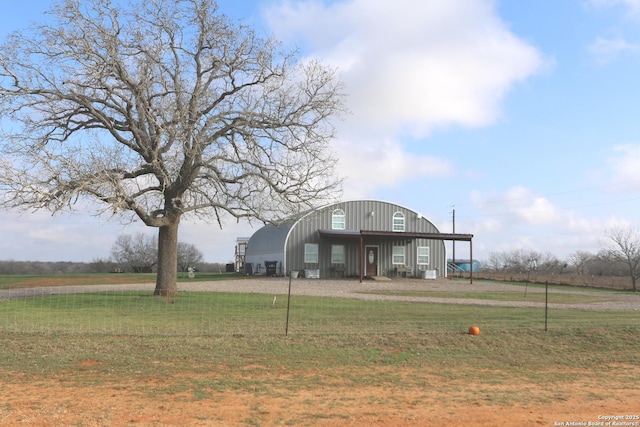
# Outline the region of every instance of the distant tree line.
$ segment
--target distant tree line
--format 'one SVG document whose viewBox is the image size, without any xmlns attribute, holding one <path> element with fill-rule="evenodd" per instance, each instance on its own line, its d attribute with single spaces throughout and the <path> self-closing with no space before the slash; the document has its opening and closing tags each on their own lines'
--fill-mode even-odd
<svg viewBox="0 0 640 427">
<path fill-rule="evenodd" d="M 517 249 L 509 252 L 493 252 L 489 254 L 489 258 L 483 263 L 483 268 L 493 271 L 497 271 L 521 273 L 533 270 L 548 272 L 561 273 L 567 268 L 567 263 L 560 260 L 552 254 L 548 253 L 543 253 L 531 250 Z"/>
<path fill-rule="evenodd" d="M 47 275 L 70 274 L 114 273 L 118 271 L 118 264 L 108 259 L 96 259 L 90 262 L 55 262 L 33 261 L 0 260 L 0 275 Z M 198 272 L 225 272 L 225 263 L 209 263 L 203 262 L 196 265 Z"/>
<path fill-rule="evenodd" d="M 91 263 L 67 262 L 53 262 L 31 261 L 25 261 L 5 260 L 0 262 L 0 275 L 43 275 L 66 274 L 84 274 L 94 272 Z"/>
<path fill-rule="evenodd" d="M 530 250 L 519 249 L 508 252 L 494 252 L 482 263 L 484 271 L 521 274 L 527 274 L 527 279 L 531 273 L 540 274 L 555 274 L 572 273 L 578 275 L 620 277 L 629 277 L 633 291 L 637 292 L 637 283 L 640 278 L 640 232 L 637 228 L 621 226 L 609 229 L 604 232 L 606 239 L 602 244 L 601 250 L 596 253 L 578 250 L 568 256 L 568 260 L 561 260 L 549 253 L 542 253 Z"/>
<path fill-rule="evenodd" d="M 562 260 L 551 254 L 528 250 L 517 249 L 510 251 L 490 253 L 488 259 L 481 263 L 483 270 L 488 271 L 515 273 L 521 274 L 534 271 L 539 273 L 556 274 L 571 273 L 581 275 L 612 276 L 627 276 L 627 267 L 623 262 L 613 259 L 604 251 L 596 253 L 585 251 L 577 251 L 569 255 L 566 260 Z"/>
<path fill-rule="evenodd" d="M 157 237 L 150 237 L 141 232 L 135 235 L 126 234 L 118 236 L 111 249 L 110 257 L 100 258 L 95 259 L 88 263 L 76 262 L 60 262 L 20 261 L 10 260 L 0 261 L 0 275 L 41 275 L 64 274 L 113 273 L 123 272 L 144 273 L 156 272 L 158 260 L 157 255 Z M 178 242 L 178 271 L 185 272 L 191 267 L 201 272 L 224 272 L 226 268 L 225 263 L 203 263 L 203 254 L 195 245 L 182 242 Z"/>
<path fill-rule="evenodd" d="M 158 241 L 156 236 L 150 237 L 141 232 L 135 235 L 126 234 L 118 236 L 111 250 L 111 258 L 107 261 L 115 263 L 114 268 L 124 271 L 144 273 L 154 272 L 158 264 Z M 203 254 L 195 245 L 178 241 L 178 271 L 185 272 L 190 268 L 200 268 L 197 266 L 203 262 Z"/>
</svg>

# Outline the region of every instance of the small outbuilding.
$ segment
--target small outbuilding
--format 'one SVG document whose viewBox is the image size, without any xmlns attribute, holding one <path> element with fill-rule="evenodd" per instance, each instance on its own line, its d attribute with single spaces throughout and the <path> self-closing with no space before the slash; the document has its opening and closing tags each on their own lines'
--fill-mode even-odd
<svg viewBox="0 0 640 427">
<path fill-rule="evenodd" d="M 248 274 L 300 275 L 308 278 L 333 277 L 357 277 L 362 281 L 364 277 L 387 276 L 430 278 L 447 276 L 447 262 L 444 240 L 468 241 L 471 247 L 472 235 L 440 233 L 434 224 L 417 212 L 396 204 L 373 200 L 356 200 L 332 204 L 311 211 L 277 225 L 269 224 L 256 231 L 250 239 L 246 247 L 244 272 Z"/>
</svg>

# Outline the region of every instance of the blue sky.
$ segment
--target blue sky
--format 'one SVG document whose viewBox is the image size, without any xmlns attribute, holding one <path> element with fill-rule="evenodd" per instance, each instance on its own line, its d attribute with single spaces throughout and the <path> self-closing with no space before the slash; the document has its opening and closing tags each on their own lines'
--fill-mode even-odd
<svg viewBox="0 0 640 427">
<path fill-rule="evenodd" d="M 490 253 L 521 249 L 552 253 L 561 259 L 578 250 L 597 252 L 605 239 L 604 230 L 617 225 L 637 226 L 640 222 L 640 12 L 640 0 L 450 0 L 446 1 L 402 0 L 281 1 L 219 0 L 221 12 L 282 40 L 288 46 L 299 48 L 305 58 L 316 58 L 338 68 L 346 85 L 350 114 L 337 124 L 339 135 L 333 146 L 341 159 L 338 171 L 346 177 L 343 199 L 371 198 L 397 203 L 420 212 L 444 232 L 452 231 L 452 209 L 456 211 L 456 232 L 474 234 L 474 259 L 487 259 Z M 155 232 L 137 223 L 106 222 L 84 213 L 52 216 L 47 212 L 26 213 L 0 212 L 0 259 L 59 261 L 85 261 L 108 256 L 115 238 L 122 233 Z M 253 230 L 246 224 L 229 220 L 221 231 L 217 225 L 182 221 L 180 240 L 197 245 L 210 263 L 232 261 L 235 237 L 250 235 Z M 5 11 L 0 18 L 0 36 L 40 19 L 51 2 L 47 0 L 30 0 L 26 9 L 23 1 L 3 0 Z M 456 246 L 457 257 L 468 256 L 467 244 Z"/>
</svg>

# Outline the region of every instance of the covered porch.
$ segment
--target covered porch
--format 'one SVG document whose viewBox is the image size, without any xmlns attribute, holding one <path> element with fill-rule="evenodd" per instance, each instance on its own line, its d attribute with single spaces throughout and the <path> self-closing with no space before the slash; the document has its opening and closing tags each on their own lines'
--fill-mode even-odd
<svg viewBox="0 0 640 427">
<path fill-rule="evenodd" d="M 366 276 L 376 276 L 381 274 L 387 276 L 411 276 L 417 273 L 416 268 L 409 263 L 388 265 L 382 270 L 376 259 L 380 254 L 376 251 L 388 243 L 402 241 L 413 244 L 419 239 L 426 241 L 469 241 L 470 256 L 473 257 L 472 246 L 473 235 L 469 234 L 447 233 L 405 232 L 376 231 L 368 230 L 331 230 L 318 230 L 321 241 L 327 244 L 349 240 L 356 244 L 350 246 L 356 248 L 357 256 L 355 260 L 357 264 L 357 274 L 361 283 Z M 334 275 L 344 274 L 345 266 L 331 265 L 330 270 Z M 473 283 L 473 274 L 470 273 L 470 283 Z M 446 259 L 444 273 L 446 277 Z"/>
</svg>

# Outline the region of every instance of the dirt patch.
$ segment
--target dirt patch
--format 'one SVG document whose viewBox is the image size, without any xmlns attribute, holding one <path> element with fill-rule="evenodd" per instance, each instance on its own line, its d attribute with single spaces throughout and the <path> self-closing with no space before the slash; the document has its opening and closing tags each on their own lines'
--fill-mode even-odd
<svg viewBox="0 0 640 427">
<path fill-rule="evenodd" d="M 117 372 L 110 373 L 101 360 L 88 358 L 81 361 L 72 369 L 46 376 L 27 376 L 0 368 L 0 426 L 229 426 L 441 426 L 458 425 L 487 426 L 552 426 L 602 422 L 604 416 L 633 416 L 639 414 L 640 390 L 637 386 L 640 366 L 602 366 L 598 372 L 577 370 L 553 371 L 546 381 L 544 372 L 529 372 L 525 375 L 510 377 L 489 372 L 464 371 L 457 367 L 454 375 L 448 376 L 443 366 L 413 367 L 366 367 L 366 381 L 344 368 L 325 370 L 301 367 L 296 373 L 254 363 L 237 370 L 214 368 L 209 372 L 189 372 L 192 368 L 179 367 L 179 373 L 161 376 L 125 375 Z M 300 280 L 294 283 L 293 292 L 302 295 L 382 298 L 366 292 L 388 289 L 389 284 Z M 288 282 L 283 279 L 267 280 L 242 280 L 231 282 L 181 284 L 181 289 L 224 292 L 262 292 L 277 295 L 288 293 Z M 398 289 L 415 290 L 432 290 L 477 289 L 479 293 L 502 285 L 483 283 L 470 285 L 449 281 L 402 281 L 390 283 Z M 104 289 L 153 289 L 153 284 L 110 286 Z M 637 296 L 625 296 L 629 301 L 636 309 L 639 303 Z M 18 291 L 5 291 L 6 298 L 19 297 Z M 60 288 L 56 292 L 78 292 L 87 290 Z M 103 289 L 98 285 L 90 288 L 94 292 Z"/>
<path fill-rule="evenodd" d="M 147 283 L 153 281 L 153 277 L 149 275 L 145 276 L 142 275 L 138 278 L 133 279 L 130 275 L 123 275 L 113 274 L 107 278 L 100 276 L 94 275 L 64 276 L 66 275 L 58 276 L 53 275 L 49 276 L 44 276 L 28 277 L 13 283 L 12 288 L 56 287 L 69 286 L 87 286 L 98 285 L 107 283 L 112 284 Z"/>
<path fill-rule="evenodd" d="M 13 378 L 0 385 L 3 397 L 0 407 L 0 426 L 68 426 L 72 425 L 93 426 L 278 426 L 434 426 L 457 425 L 489 426 L 510 425 L 533 426 L 553 426 L 571 422 L 599 422 L 599 416 L 637 415 L 640 390 L 624 378 L 638 378 L 640 366 L 622 366 L 606 377 L 598 378 L 586 372 L 567 372 L 568 381 L 548 383 L 523 379 L 488 379 L 487 373 L 462 375 L 466 379 L 449 380 L 435 368 L 430 370 L 378 368 L 381 380 L 378 384 L 358 384 L 357 380 L 338 370 L 329 372 L 310 369 L 292 373 L 265 367 L 229 372 L 213 372 L 194 375 L 197 381 L 182 376 L 141 378 L 124 382 L 113 381 L 105 374 L 90 371 L 96 364 L 88 360 L 76 371 L 45 378 Z M 247 386 L 236 388 L 228 386 L 234 379 Z M 391 374 L 402 380 L 395 383 L 384 381 Z"/>
</svg>

